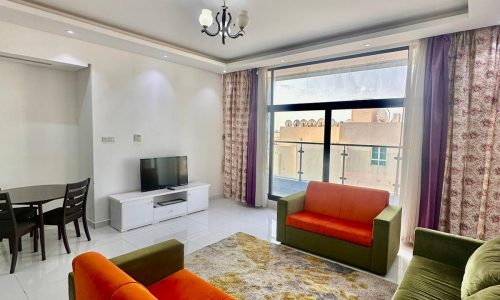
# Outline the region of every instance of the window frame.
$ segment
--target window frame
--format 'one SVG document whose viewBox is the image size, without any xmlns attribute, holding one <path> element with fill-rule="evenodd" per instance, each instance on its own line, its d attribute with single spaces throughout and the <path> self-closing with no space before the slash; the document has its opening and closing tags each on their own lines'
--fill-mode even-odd
<svg viewBox="0 0 500 300">
<path fill-rule="evenodd" d="M 322 60 L 278 67 L 269 69 L 270 75 L 270 94 L 268 107 L 269 119 L 269 131 L 268 176 L 268 199 L 273 200 L 277 200 L 282 197 L 272 194 L 273 186 L 274 141 L 274 121 L 276 112 L 305 111 L 320 110 L 324 111 L 324 117 L 325 121 L 324 128 L 323 155 L 323 165 L 322 180 L 329 183 L 330 175 L 331 125 L 331 119 L 333 110 L 390 108 L 395 107 L 404 107 L 404 102 L 405 98 L 377 99 L 361 100 L 354 100 L 331 102 L 301 103 L 291 104 L 282 104 L 274 105 L 274 72 L 278 70 L 312 65 L 335 61 L 375 55 L 379 54 L 409 50 L 408 46 L 399 47 L 364 53 L 338 57 Z"/>
</svg>

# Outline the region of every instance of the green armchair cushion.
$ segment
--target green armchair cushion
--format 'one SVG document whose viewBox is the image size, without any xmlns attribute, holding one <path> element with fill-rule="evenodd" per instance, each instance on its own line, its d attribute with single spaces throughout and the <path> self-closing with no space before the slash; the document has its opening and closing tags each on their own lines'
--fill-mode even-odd
<svg viewBox="0 0 500 300">
<path fill-rule="evenodd" d="M 495 285 L 479 291 L 476 293 L 468 297 L 464 298 L 464 300 L 496 300 L 500 299 L 500 285 Z"/>
<path fill-rule="evenodd" d="M 487 242 L 486 242 L 475 251 L 470 257 L 466 265 L 461 288 L 461 296 L 464 298 L 473 295 L 479 291 L 495 285 L 500 285 L 500 237 Z"/>
<path fill-rule="evenodd" d="M 464 271 L 455 267 L 419 256 L 414 256 L 405 273 L 405 275 L 393 299 L 416 299 L 443 300 L 460 299 L 460 285 Z"/>
</svg>

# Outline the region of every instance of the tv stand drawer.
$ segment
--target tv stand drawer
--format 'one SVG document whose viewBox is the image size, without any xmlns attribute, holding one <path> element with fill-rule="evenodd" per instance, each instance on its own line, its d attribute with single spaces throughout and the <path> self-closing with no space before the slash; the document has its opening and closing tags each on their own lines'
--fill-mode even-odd
<svg viewBox="0 0 500 300">
<path fill-rule="evenodd" d="M 188 214 L 187 213 L 187 201 L 183 202 L 164 206 L 156 206 L 154 209 L 154 223 L 156 223 L 173 218 Z"/>
</svg>

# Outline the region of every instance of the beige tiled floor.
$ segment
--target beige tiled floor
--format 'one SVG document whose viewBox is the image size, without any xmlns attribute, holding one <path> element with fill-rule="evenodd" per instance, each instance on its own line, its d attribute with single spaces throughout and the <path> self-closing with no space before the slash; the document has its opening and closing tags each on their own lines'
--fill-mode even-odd
<svg viewBox="0 0 500 300">
<path fill-rule="evenodd" d="M 276 221 L 276 211 L 272 208 L 261 209 L 249 208 L 226 199 L 211 200 L 209 210 L 123 233 L 121 233 L 110 227 L 99 228 L 90 232 L 93 241 L 89 242 L 83 237 L 77 238 L 70 225 L 68 228 L 72 253 L 66 254 L 62 242 L 57 240 L 57 232 L 55 227 L 46 227 L 47 260 L 42 262 L 40 254 L 31 252 L 31 241 L 27 236 L 23 240 L 23 250 L 19 258 L 15 275 L 9 274 L 10 258 L 7 240 L 0 243 L 0 295 L 1 300 L 14 299 L 67 299 L 67 275 L 71 268 L 71 261 L 76 255 L 90 250 L 100 252 L 108 257 L 112 257 L 160 242 L 174 238 L 184 243 L 186 254 L 190 253 L 238 232 L 244 232 L 275 243 Z M 391 281 L 399 282 L 411 258 L 411 248 L 407 246 L 402 246 L 397 258 L 386 278 Z"/>
</svg>

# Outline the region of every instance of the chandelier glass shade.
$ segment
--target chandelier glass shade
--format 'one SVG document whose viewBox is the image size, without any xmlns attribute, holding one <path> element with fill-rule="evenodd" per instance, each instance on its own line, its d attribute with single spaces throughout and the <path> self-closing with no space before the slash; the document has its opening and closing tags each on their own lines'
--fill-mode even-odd
<svg viewBox="0 0 500 300">
<path fill-rule="evenodd" d="M 217 12 L 217 14 L 214 18 L 211 9 L 203 9 L 199 17 L 199 23 L 203 26 L 201 32 L 213 37 L 220 35 L 222 36 L 222 42 L 225 46 L 226 39 L 227 37 L 235 39 L 244 35 L 245 33 L 244 29 L 248 26 L 249 20 L 248 11 L 244 10 L 240 11 L 237 20 L 237 24 L 239 31 L 235 33 L 231 33 L 231 24 L 236 27 L 235 23 L 232 24 L 233 19 L 231 13 L 227 11 L 229 10 L 224 1 L 224 5 L 222 7 L 222 12 Z M 217 25 L 217 29 L 213 32 L 209 30 L 209 27 L 213 25 L 215 19 Z"/>
</svg>

